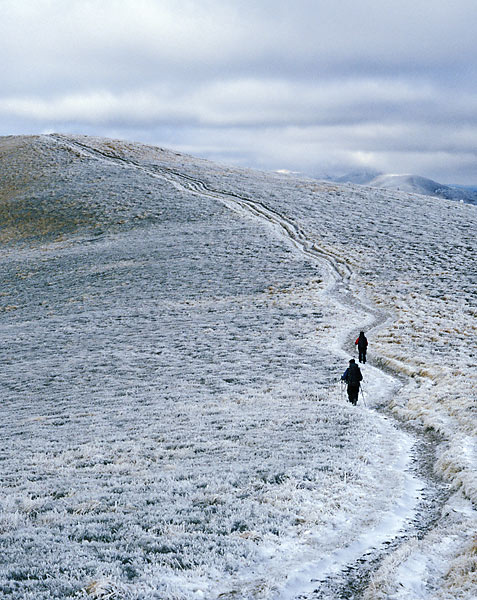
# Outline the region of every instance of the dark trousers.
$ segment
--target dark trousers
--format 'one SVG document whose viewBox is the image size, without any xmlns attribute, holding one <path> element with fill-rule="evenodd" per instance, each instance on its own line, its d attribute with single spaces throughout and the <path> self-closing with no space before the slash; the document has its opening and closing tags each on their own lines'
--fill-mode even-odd
<svg viewBox="0 0 477 600">
<path fill-rule="evenodd" d="M 357 384 L 348 384 L 347 389 L 348 397 L 350 402 L 354 405 L 356 405 L 358 401 L 358 398 L 360 386 L 359 383 Z"/>
<path fill-rule="evenodd" d="M 358 346 L 359 356 L 359 362 L 366 363 L 366 348 L 359 348 Z"/>
</svg>

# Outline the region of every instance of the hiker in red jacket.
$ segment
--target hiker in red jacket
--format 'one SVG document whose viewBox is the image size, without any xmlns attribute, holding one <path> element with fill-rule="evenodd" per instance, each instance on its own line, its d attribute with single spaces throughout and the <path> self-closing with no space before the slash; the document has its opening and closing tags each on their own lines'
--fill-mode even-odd
<svg viewBox="0 0 477 600">
<path fill-rule="evenodd" d="M 363 331 L 361 331 L 358 338 L 356 340 L 354 344 L 358 346 L 359 356 L 359 362 L 366 363 L 366 351 L 367 353 L 368 342 Z"/>
</svg>

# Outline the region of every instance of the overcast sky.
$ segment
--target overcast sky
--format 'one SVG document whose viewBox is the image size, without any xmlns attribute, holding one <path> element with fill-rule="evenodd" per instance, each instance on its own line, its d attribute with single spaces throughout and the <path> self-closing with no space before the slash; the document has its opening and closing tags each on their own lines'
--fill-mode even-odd
<svg viewBox="0 0 477 600">
<path fill-rule="evenodd" d="M 446 183 L 477 184 L 477 0 L 0 0 L 0 52 L 2 57 L 0 95 L 0 135 L 49 132 L 84 133 L 151 143 L 235 165 L 316 173 L 368 169 L 394 173 L 415 173 Z"/>
</svg>

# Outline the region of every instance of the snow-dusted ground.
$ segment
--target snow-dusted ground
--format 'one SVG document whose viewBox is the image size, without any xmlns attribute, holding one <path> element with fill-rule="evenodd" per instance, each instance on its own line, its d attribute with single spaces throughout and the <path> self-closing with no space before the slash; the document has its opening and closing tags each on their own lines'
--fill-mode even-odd
<svg viewBox="0 0 477 600">
<path fill-rule="evenodd" d="M 0 230 L 0 325 L 2 337 L 0 378 L 2 433 L 0 516 L 0 595 L 6 598 L 240 598 L 351 597 L 345 574 L 352 568 L 366 574 L 360 594 L 368 598 L 475 598 L 476 567 L 475 356 L 475 207 L 438 199 L 301 180 L 273 174 L 236 170 L 154 148 L 96 139 L 46 136 L 1 139 Z M 354 349 L 352 341 L 362 327 L 369 333 L 371 363 L 364 367 L 366 405 L 349 406 L 337 381 Z M 449 491 L 418 466 L 424 428 L 440 433 L 436 467 L 451 487 Z M 401 428 L 391 414 L 415 425 L 420 434 Z"/>
</svg>

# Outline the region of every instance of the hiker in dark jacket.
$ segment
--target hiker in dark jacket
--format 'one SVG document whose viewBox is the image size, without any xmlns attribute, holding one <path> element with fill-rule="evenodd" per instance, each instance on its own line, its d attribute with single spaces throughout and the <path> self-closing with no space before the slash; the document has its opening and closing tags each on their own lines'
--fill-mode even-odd
<svg viewBox="0 0 477 600">
<path fill-rule="evenodd" d="M 349 366 L 343 374 L 341 379 L 347 383 L 347 391 L 349 400 L 353 405 L 357 405 L 360 386 L 360 382 L 363 380 L 362 375 L 358 365 L 356 364 L 354 359 L 349 360 Z"/>
<path fill-rule="evenodd" d="M 363 331 L 361 331 L 358 338 L 356 340 L 354 344 L 358 346 L 359 356 L 359 362 L 366 363 L 366 351 L 367 353 L 368 342 Z"/>
</svg>

